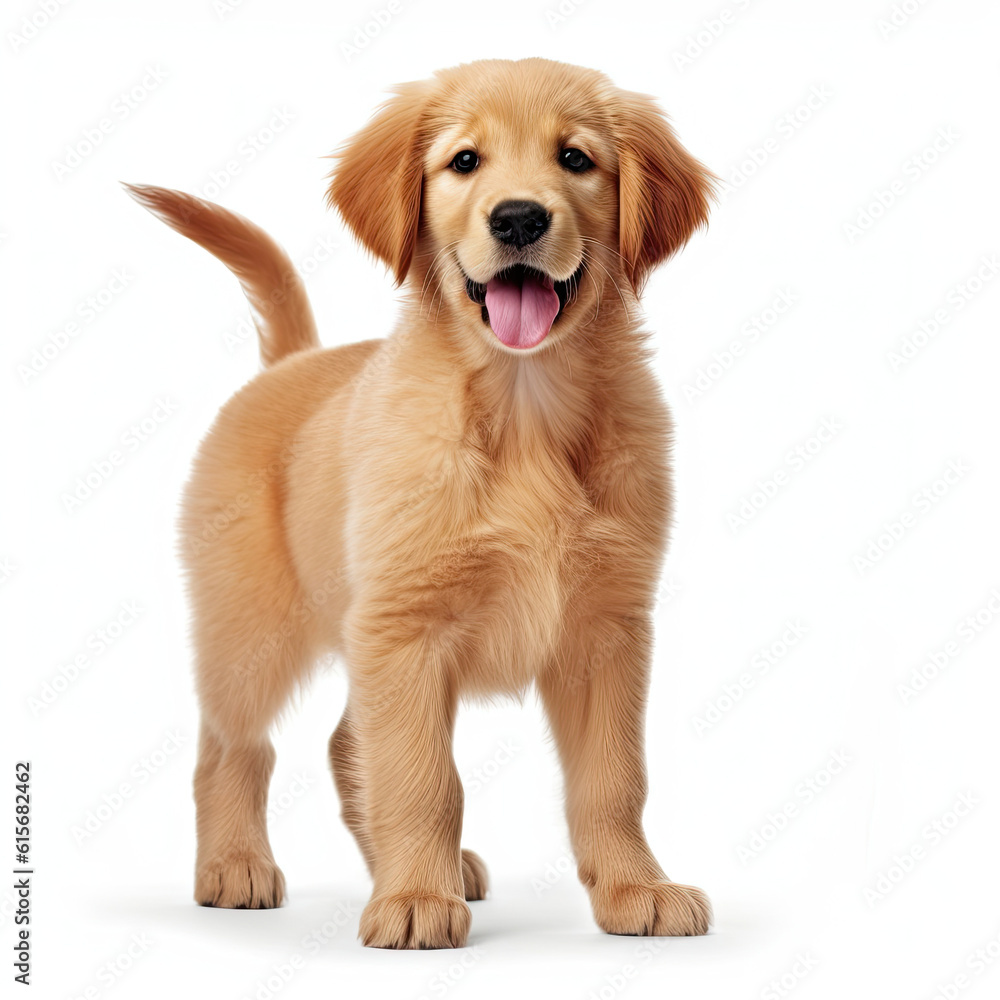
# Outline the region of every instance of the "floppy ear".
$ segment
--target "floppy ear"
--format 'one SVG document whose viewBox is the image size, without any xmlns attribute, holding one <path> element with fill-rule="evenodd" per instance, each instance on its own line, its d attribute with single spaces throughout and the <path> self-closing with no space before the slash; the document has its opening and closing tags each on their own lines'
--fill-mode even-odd
<svg viewBox="0 0 1000 1000">
<path fill-rule="evenodd" d="M 401 284 L 407 274 L 416 242 L 420 213 L 423 173 L 423 154 L 422 125 L 425 85 L 411 82 L 395 89 L 396 96 L 382 106 L 371 121 L 334 155 L 338 161 L 333 171 L 327 199 L 331 206 L 336 207 L 357 239 L 393 271 L 397 284 Z"/>
<path fill-rule="evenodd" d="M 706 223 L 715 177 L 683 148 L 666 119 L 650 97 L 640 94 L 619 91 L 615 119 L 619 161 L 619 247 L 628 279 L 637 294 L 650 271 L 680 248 L 697 228 Z"/>
</svg>

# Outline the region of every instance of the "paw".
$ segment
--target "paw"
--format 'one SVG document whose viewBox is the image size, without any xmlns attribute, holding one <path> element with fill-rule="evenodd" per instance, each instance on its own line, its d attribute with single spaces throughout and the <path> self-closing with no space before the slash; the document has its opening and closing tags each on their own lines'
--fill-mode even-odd
<svg viewBox="0 0 1000 1000">
<path fill-rule="evenodd" d="M 226 856 L 198 865 L 196 876 L 195 899 L 200 905 L 227 908 L 272 908 L 280 906 L 285 894 L 285 883 L 283 874 L 273 861 L 260 855 Z"/>
<path fill-rule="evenodd" d="M 670 882 L 648 884 L 630 884 L 595 887 L 591 894 L 593 910 L 596 921 L 603 930 L 611 934 L 657 936 L 689 936 L 706 934 L 712 919 L 711 906 L 706 894 L 698 888 Z"/>
<path fill-rule="evenodd" d="M 472 850 L 462 849 L 462 868 L 465 900 L 470 901 L 485 899 L 488 889 L 488 874 L 484 861 Z"/>
<path fill-rule="evenodd" d="M 466 945 L 471 919 L 471 910 L 460 897 L 424 892 L 415 892 L 373 898 L 362 913 L 359 934 L 365 946 L 382 948 L 411 949 L 460 948 Z"/>
</svg>

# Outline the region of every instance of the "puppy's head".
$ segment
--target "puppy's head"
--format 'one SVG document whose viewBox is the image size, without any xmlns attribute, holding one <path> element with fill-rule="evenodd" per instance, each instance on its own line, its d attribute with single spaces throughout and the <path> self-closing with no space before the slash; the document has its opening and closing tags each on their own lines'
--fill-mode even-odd
<svg viewBox="0 0 1000 1000">
<path fill-rule="evenodd" d="M 394 271 L 397 281 L 418 280 L 423 298 L 502 350 L 517 352 L 541 348 L 595 322 L 602 308 L 621 308 L 628 297 L 637 294 L 650 270 L 677 250 L 706 219 L 712 176 L 682 148 L 666 120 L 648 97 L 615 89 L 601 73 L 540 59 L 477 62 L 438 73 L 433 80 L 405 85 L 341 151 L 328 196 L 359 240 Z"/>
</svg>

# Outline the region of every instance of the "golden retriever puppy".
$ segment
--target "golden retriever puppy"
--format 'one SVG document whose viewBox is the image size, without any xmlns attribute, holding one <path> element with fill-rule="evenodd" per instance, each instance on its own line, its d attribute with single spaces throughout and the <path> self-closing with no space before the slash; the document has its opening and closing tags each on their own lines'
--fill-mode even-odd
<svg viewBox="0 0 1000 1000">
<path fill-rule="evenodd" d="M 648 846 L 641 821 L 646 795 L 644 717 L 651 658 L 653 604 L 671 517 L 670 419 L 648 364 L 637 299 L 643 280 L 705 221 L 712 176 L 685 151 L 651 99 L 614 88 L 601 73 L 540 59 L 476 62 L 403 86 L 339 153 L 328 197 L 357 238 L 408 292 L 392 335 L 323 351 L 301 282 L 284 251 L 249 221 L 191 196 L 155 187 L 130 187 L 138 201 L 222 260 L 238 276 L 253 308 L 266 369 L 226 403 L 201 448 L 184 498 L 183 545 L 193 612 L 202 723 L 195 786 L 198 844 L 195 897 L 201 905 L 274 908 L 284 899 L 284 882 L 269 845 L 265 814 L 274 757 L 269 728 L 320 655 L 334 650 L 347 663 L 350 695 L 328 749 L 345 821 L 356 838 L 375 883 L 359 927 L 365 945 L 391 948 L 460 947 L 468 940 L 471 901 L 485 896 L 488 876 L 479 856 L 461 848 L 463 791 L 452 755 L 453 726 L 460 698 L 539 689 L 565 773 L 567 817 L 578 868 L 600 928 L 615 934 L 692 935 L 707 932 L 711 907 L 701 890 L 669 881 Z"/>
</svg>

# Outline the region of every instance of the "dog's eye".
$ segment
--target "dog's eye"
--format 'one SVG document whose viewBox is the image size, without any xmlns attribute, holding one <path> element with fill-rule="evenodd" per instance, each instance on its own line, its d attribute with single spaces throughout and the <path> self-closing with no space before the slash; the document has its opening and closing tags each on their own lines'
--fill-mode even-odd
<svg viewBox="0 0 1000 1000">
<path fill-rule="evenodd" d="M 559 155 L 559 161 L 563 166 L 571 171 L 579 173 L 583 172 L 592 168 L 594 164 L 581 150 L 573 148 L 562 149 Z"/>
<path fill-rule="evenodd" d="M 465 150 L 458 153 L 451 162 L 451 167 L 456 171 L 460 173 L 470 173 L 478 167 L 479 159 L 477 153 L 471 150 Z"/>
</svg>

